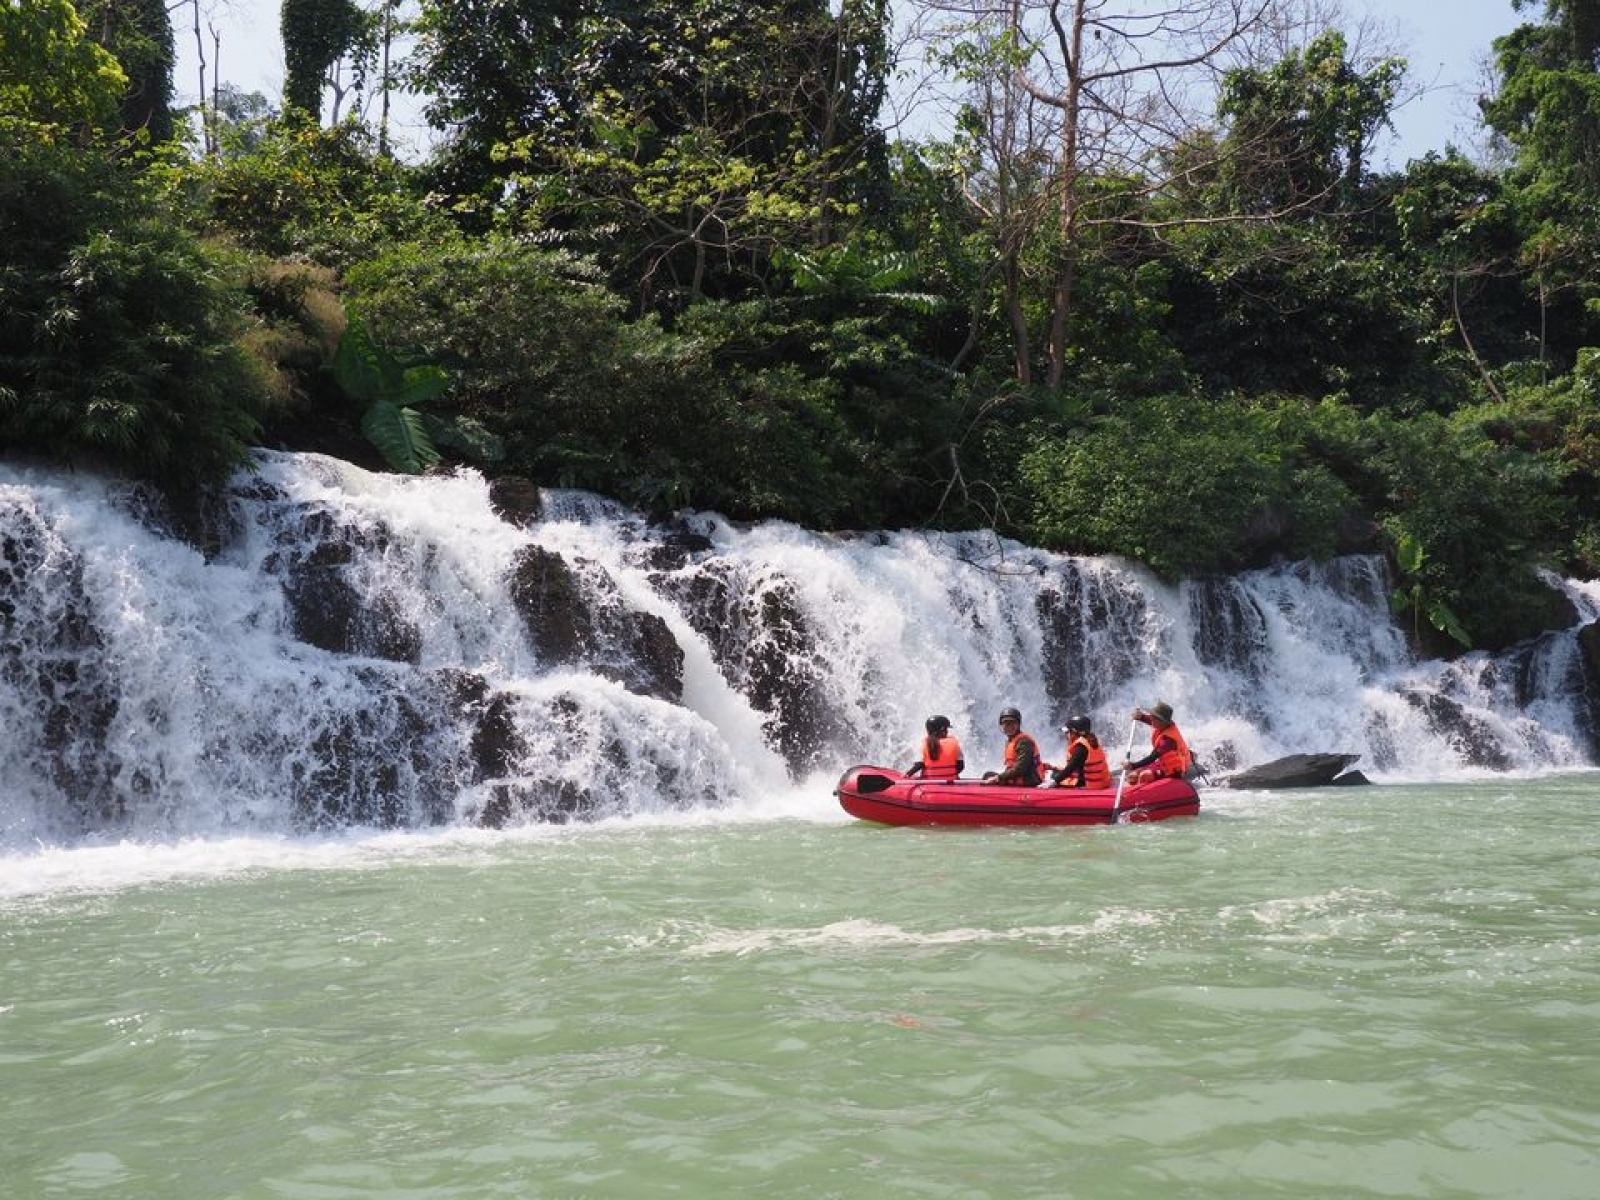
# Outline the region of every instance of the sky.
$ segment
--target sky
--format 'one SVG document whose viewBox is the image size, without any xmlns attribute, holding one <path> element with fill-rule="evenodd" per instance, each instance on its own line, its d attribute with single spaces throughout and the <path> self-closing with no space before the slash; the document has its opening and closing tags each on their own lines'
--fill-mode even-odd
<svg viewBox="0 0 1600 1200">
<path fill-rule="evenodd" d="M 1480 149 L 1475 106 L 1493 41 L 1529 18 L 1514 11 L 1509 0 L 1342 0 L 1349 20 L 1371 22 L 1380 43 L 1409 60 L 1408 92 L 1393 114 L 1394 133 L 1383 133 L 1374 148 L 1374 166 L 1400 168 L 1410 159 L 1453 145 L 1472 156 Z M 246 91 L 260 91 L 275 103 L 281 94 L 284 71 L 279 33 L 279 0 L 201 0 L 201 7 L 221 33 L 221 77 Z M 199 88 L 191 11 L 183 9 L 175 15 L 178 52 L 175 85 L 180 103 L 191 103 Z M 399 150 L 422 150 L 428 139 L 414 102 L 394 108 L 392 136 Z M 207 55 L 211 56 L 210 34 L 206 33 Z"/>
</svg>

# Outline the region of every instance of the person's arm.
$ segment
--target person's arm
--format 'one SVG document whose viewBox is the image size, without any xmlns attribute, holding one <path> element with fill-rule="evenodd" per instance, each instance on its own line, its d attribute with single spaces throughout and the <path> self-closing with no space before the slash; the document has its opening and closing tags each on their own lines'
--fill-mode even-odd
<svg viewBox="0 0 1600 1200">
<path fill-rule="evenodd" d="M 921 773 L 924 767 L 923 762 L 919 759 L 909 766 L 903 773 L 906 777 L 913 777 Z"/>
<path fill-rule="evenodd" d="M 1127 763 L 1127 770 L 1139 770 L 1156 763 L 1164 753 L 1177 748 L 1175 740 L 1164 735 L 1156 741 L 1150 753 L 1139 760 Z"/>
</svg>

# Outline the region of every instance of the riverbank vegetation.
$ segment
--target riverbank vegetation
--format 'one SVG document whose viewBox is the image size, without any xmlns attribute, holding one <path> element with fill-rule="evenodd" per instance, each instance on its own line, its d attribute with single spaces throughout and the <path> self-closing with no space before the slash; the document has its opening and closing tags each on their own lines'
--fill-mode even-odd
<svg viewBox="0 0 1600 1200">
<path fill-rule="evenodd" d="M 216 481 L 258 444 L 325 450 L 407 471 L 457 464 L 610 494 L 654 512 L 689 506 L 822 528 L 988 528 L 1054 550 L 1133 557 L 1169 579 L 1356 550 L 1389 554 L 1408 621 L 1431 647 L 1504 645 L 1549 623 L 1549 597 L 1536 572 L 1600 575 L 1600 5 L 1593 0 L 1519 4 L 1529 22 L 1492 46 L 1496 87 L 1482 105 L 1485 156 L 1442 147 L 1395 170 L 1374 167 L 1370 149 L 1406 85 L 1406 65 L 1276 1 L 1173 0 L 1158 23 L 1139 5 L 1040 0 L 1005 6 L 876 0 L 420 0 L 284 0 L 285 97 L 245 96 L 214 81 L 193 110 L 173 108 L 172 33 L 199 4 L 39 1 L 0 5 L 0 439 L 6 452 L 115 466 L 181 489 Z M 392 153 L 388 101 L 403 86 L 423 99 L 435 145 L 413 162 Z M 942 126 L 916 137 L 895 116 L 908 91 L 935 85 L 951 101 Z"/>
</svg>

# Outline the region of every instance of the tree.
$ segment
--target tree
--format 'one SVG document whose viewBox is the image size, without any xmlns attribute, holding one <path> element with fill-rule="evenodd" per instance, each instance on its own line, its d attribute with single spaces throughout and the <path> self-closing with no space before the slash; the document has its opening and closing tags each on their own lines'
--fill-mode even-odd
<svg viewBox="0 0 1600 1200">
<path fill-rule="evenodd" d="M 174 35 L 165 0 L 78 0 L 77 7 L 93 37 L 117 59 L 129 81 L 121 102 L 121 121 L 124 132 L 145 131 L 151 140 L 164 143 L 174 134 L 174 120 L 171 108 L 173 89 Z"/>
<path fill-rule="evenodd" d="M 85 24 L 69 0 L 37 0 L 31 4 L 0 4 L 0 118 L 74 132 L 80 135 L 92 134 L 110 121 L 127 86 L 127 76 L 110 53 L 90 39 Z"/>
<path fill-rule="evenodd" d="M 995 155 L 990 193 L 999 200 L 1007 188 L 1039 171 L 1036 197 L 1019 208 L 1016 195 L 995 207 L 1008 213 L 1007 230 L 998 241 L 1004 254 L 1020 235 L 1045 247 L 1043 271 L 1047 388 L 1059 388 L 1066 370 L 1078 274 L 1088 230 L 1127 223 L 1128 192 L 1102 182 L 1127 179 L 1143 192 L 1156 191 L 1163 183 L 1149 174 L 1159 152 L 1205 122 L 1206 107 L 1196 101 L 1198 87 L 1233 54 L 1245 53 L 1253 36 L 1266 33 L 1277 0 L 1174 0 L 1156 7 L 1110 0 L 960 0 L 932 5 L 957 20 L 958 54 L 967 64 L 967 79 L 985 81 L 987 99 L 978 114 L 993 130 L 987 140 Z"/>
<path fill-rule="evenodd" d="M 1405 65 L 1399 58 L 1385 57 L 1363 70 L 1351 63 L 1344 35 L 1331 31 L 1318 35 L 1302 50 L 1294 51 L 1270 68 L 1238 68 L 1225 75 L 1218 111 L 1229 127 L 1221 167 L 1228 201 L 1235 210 L 1250 213 L 1281 211 L 1304 207 L 1353 209 L 1364 178 L 1368 148 L 1376 132 L 1387 123 Z"/>
<path fill-rule="evenodd" d="M 169 484 L 216 481 L 245 459 L 255 432 L 263 380 L 235 339 L 245 326 L 242 294 L 197 241 L 154 183 L 128 169 L 125 159 L 103 144 L 82 148 L 39 138 L 33 131 L 0 121 L 0 231 L 4 231 L 6 266 L 0 273 L 0 449 L 110 465 Z"/>
<path fill-rule="evenodd" d="M 315 123 L 320 123 L 323 92 L 328 83 L 330 70 L 355 44 L 366 24 L 366 16 L 353 0 L 282 0 L 280 27 L 284 47 L 286 74 L 284 94 L 284 108 L 306 115 Z"/>
<path fill-rule="evenodd" d="M 596 252 L 647 305 L 746 292 L 760 280 L 776 247 L 832 242 L 859 219 L 869 199 L 883 196 L 887 175 L 884 141 L 874 124 L 886 82 L 886 0 L 847 0 L 836 13 L 819 0 L 696 1 L 640 0 L 621 5 L 593 0 L 527 0 L 503 5 L 479 0 L 433 0 L 423 6 L 416 79 L 433 97 L 429 120 L 458 132 L 446 152 L 450 181 L 458 191 L 484 194 L 528 229 Z"/>
<path fill-rule="evenodd" d="M 1600 0 L 1545 0 L 1545 23 L 1524 25 L 1495 42 L 1499 91 L 1482 105 L 1486 122 L 1517 152 L 1512 178 L 1524 231 L 1522 260 L 1538 293 L 1541 309 L 1562 294 L 1588 306 L 1591 323 L 1600 304 Z M 1518 12 L 1536 7 L 1533 0 L 1512 0 Z M 1566 324 L 1576 327 L 1581 319 L 1573 312 Z"/>
</svg>

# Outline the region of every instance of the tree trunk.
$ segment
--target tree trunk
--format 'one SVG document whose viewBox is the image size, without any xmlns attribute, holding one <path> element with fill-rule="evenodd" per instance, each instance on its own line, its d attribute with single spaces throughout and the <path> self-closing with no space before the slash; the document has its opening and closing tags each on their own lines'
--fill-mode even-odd
<svg viewBox="0 0 1600 1200">
<path fill-rule="evenodd" d="M 1059 389 L 1064 377 L 1075 281 L 1079 167 L 1077 160 L 1083 67 L 1081 58 L 1084 22 L 1084 0 L 1072 0 L 1070 30 L 1057 30 L 1062 40 L 1067 84 L 1063 98 L 1062 115 L 1062 144 L 1056 185 L 1058 189 L 1059 241 L 1058 260 L 1052 294 L 1046 386 Z"/>
</svg>

